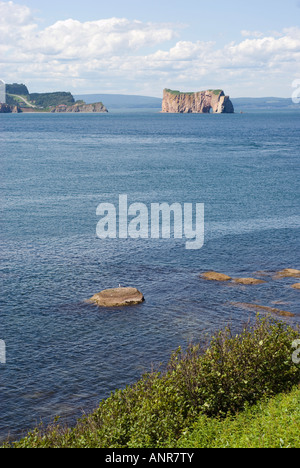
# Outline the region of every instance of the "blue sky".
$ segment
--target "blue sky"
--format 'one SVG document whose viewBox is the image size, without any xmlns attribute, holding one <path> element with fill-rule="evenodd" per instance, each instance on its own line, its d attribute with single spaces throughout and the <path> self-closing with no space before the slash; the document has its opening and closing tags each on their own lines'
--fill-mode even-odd
<svg viewBox="0 0 300 468">
<path fill-rule="evenodd" d="M 290 97 L 293 91 L 292 82 L 300 78 L 300 0 L 294 0 L 226 0 L 210 2 L 199 0 L 154 0 L 150 3 L 139 0 L 82 1 L 60 0 L 47 1 L 27 0 L 6 1 L 0 0 L 0 58 L 1 78 L 7 82 L 20 81 L 27 83 L 31 91 L 60 90 L 66 89 L 78 94 L 85 93 L 119 93 L 160 96 L 164 87 L 180 89 L 184 91 L 195 91 L 213 87 L 222 88 L 233 97 L 246 96 L 275 96 Z"/>
</svg>

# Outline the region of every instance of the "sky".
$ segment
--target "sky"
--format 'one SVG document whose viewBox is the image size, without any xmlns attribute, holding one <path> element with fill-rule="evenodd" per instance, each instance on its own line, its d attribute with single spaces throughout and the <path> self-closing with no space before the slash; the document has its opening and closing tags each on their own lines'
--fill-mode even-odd
<svg viewBox="0 0 300 468">
<path fill-rule="evenodd" d="M 214 88 L 222 89 L 232 97 L 292 97 L 293 83 L 300 78 L 300 0 L 216 0 L 212 2 L 200 0 L 154 0 L 147 2 L 140 0 L 83 0 L 53 0 L 49 1 L 25 0 L 8 1 L 0 0 L 0 78 L 8 83 L 17 82 L 26 84 L 31 92 L 70 91 L 74 94 L 110 93 L 115 94 L 132 94 L 161 97 L 164 87 L 184 91 L 197 91 Z"/>
</svg>

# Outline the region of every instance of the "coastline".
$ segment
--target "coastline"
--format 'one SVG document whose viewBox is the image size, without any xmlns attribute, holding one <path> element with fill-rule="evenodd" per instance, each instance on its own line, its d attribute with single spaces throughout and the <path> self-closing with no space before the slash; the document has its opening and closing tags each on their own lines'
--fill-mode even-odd
<svg viewBox="0 0 300 468">
<path fill-rule="evenodd" d="M 109 398 L 102 400 L 97 408 L 80 419 L 71 427 L 61 423 L 59 418 L 54 418 L 54 422 L 47 427 L 40 425 L 18 440 L 8 440 L 2 444 L 2 448 L 98 448 L 131 449 L 148 448 L 155 449 L 185 447 L 196 448 L 200 446 L 209 447 L 212 443 L 217 448 L 221 448 L 223 436 L 227 447 L 235 447 L 257 413 L 257 407 L 273 406 L 273 401 L 280 399 L 283 412 L 291 400 L 297 400 L 288 414 L 294 416 L 296 423 L 284 425 L 286 445 L 299 447 L 299 440 L 297 428 L 300 421 L 299 401 L 300 397 L 300 366 L 291 359 L 290 350 L 291 343 L 300 338 L 300 332 L 267 316 L 266 318 L 256 318 L 255 323 L 245 325 L 238 336 L 228 327 L 212 336 L 206 348 L 200 343 L 194 343 L 185 351 L 180 348 L 172 354 L 169 361 L 164 369 L 154 370 L 144 375 L 136 382 L 114 391 Z M 242 418 L 243 430 L 231 430 L 231 444 L 226 440 L 227 424 L 223 425 L 222 431 L 218 435 L 208 434 L 205 428 L 227 419 L 234 428 L 234 422 Z M 272 433 L 269 418 L 262 418 L 261 425 L 266 427 L 268 433 Z M 275 437 L 271 445 L 276 447 L 282 439 Z M 260 436 L 255 442 L 257 447 L 261 447 L 262 439 Z M 198 431 L 207 434 L 206 441 L 201 435 L 199 440 Z M 271 421 L 271 427 L 276 425 L 276 421 Z"/>
</svg>

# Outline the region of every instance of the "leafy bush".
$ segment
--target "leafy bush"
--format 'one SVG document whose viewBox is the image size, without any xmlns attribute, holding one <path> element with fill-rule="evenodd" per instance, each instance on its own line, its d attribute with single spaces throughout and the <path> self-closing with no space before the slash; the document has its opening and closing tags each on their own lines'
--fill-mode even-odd
<svg viewBox="0 0 300 468">
<path fill-rule="evenodd" d="M 256 324 L 246 326 L 241 334 L 235 336 L 229 327 L 214 336 L 207 348 L 202 349 L 200 345 L 190 347 L 187 351 L 177 350 L 172 356 L 164 372 L 155 371 L 144 376 L 136 384 L 115 392 L 107 399 L 102 401 L 98 409 L 78 422 L 74 429 L 64 428 L 57 424 L 43 432 L 38 429 L 13 446 L 18 447 L 61 447 L 138 448 L 172 447 L 184 432 L 202 415 L 207 418 L 215 417 L 222 418 L 233 415 L 265 398 L 271 397 L 281 392 L 289 391 L 300 382 L 300 368 L 292 362 L 292 342 L 299 337 L 299 332 L 272 318 L 258 318 Z"/>
<path fill-rule="evenodd" d="M 234 337 L 229 327 L 214 336 L 209 347 L 202 356 L 199 347 L 190 348 L 181 358 L 179 364 L 175 362 L 173 366 L 181 383 L 181 389 L 198 410 L 210 416 L 224 416 L 229 413 L 234 413 L 242 409 L 247 404 L 253 404 L 262 397 L 274 395 L 283 391 L 290 390 L 292 386 L 300 381 L 300 368 L 294 365 L 291 358 L 291 344 L 298 332 L 288 327 L 284 323 L 271 319 L 261 319 L 253 327 L 245 327 L 241 334 Z"/>
<path fill-rule="evenodd" d="M 297 386 L 291 393 L 278 395 L 267 401 L 261 401 L 252 408 L 248 408 L 234 417 L 228 417 L 224 419 L 209 418 L 201 415 L 189 432 L 185 433 L 175 446 L 179 448 L 271 448 L 300 448 L 299 428 L 300 426 L 300 390 Z"/>
</svg>

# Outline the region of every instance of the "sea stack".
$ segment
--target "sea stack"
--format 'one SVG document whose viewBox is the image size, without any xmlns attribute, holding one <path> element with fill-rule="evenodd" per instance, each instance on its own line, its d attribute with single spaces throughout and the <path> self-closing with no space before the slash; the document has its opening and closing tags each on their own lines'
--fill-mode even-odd
<svg viewBox="0 0 300 468">
<path fill-rule="evenodd" d="M 223 90 L 210 90 L 198 92 L 184 93 L 168 89 L 164 89 L 163 94 L 162 113 L 209 113 L 211 112 L 220 114 L 229 113 L 234 113 L 234 108 L 229 96 L 226 96 Z"/>
</svg>

